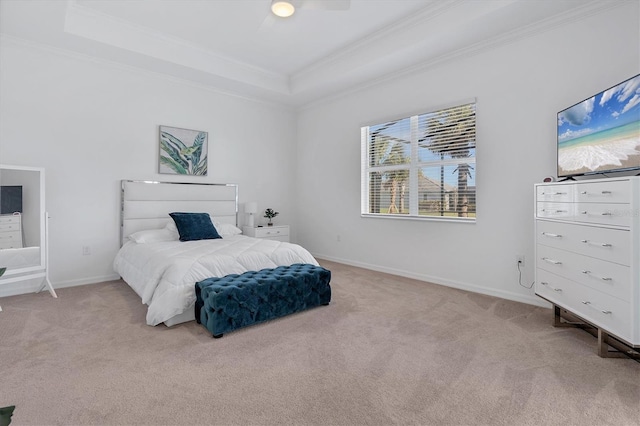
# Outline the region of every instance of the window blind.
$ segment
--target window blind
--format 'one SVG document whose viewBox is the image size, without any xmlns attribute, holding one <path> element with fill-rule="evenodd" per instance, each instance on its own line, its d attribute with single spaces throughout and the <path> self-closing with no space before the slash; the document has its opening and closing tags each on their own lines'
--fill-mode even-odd
<svg viewBox="0 0 640 426">
<path fill-rule="evenodd" d="M 476 102 L 472 102 L 361 128 L 362 173 L 361 178 L 362 189 L 361 214 L 383 217 L 445 218 L 450 219 L 475 220 L 476 209 L 475 161 L 476 147 Z"/>
</svg>

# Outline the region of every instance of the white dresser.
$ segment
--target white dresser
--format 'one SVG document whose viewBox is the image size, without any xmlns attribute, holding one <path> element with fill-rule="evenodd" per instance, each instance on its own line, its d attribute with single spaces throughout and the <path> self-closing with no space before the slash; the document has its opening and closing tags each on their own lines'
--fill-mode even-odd
<svg viewBox="0 0 640 426">
<path fill-rule="evenodd" d="M 540 184 L 535 185 L 536 209 L 536 294 L 552 303 L 554 307 L 555 324 L 560 326 L 560 307 L 597 328 L 599 341 L 598 352 L 600 356 L 608 356 L 609 335 L 634 348 L 640 347 L 640 177 L 624 177 L 581 181 Z"/>
<path fill-rule="evenodd" d="M 17 248 L 23 248 L 22 227 L 22 216 L 17 214 L 15 215 L 0 215 L 0 249 Z"/>
<path fill-rule="evenodd" d="M 243 226 L 243 234 L 251 237 L 268 239 L 286 242 L 289 242 L 290 236 L 289 225 L 273 225 L 275 226 L 259 227 L 255 227 Z"/>
</svg>

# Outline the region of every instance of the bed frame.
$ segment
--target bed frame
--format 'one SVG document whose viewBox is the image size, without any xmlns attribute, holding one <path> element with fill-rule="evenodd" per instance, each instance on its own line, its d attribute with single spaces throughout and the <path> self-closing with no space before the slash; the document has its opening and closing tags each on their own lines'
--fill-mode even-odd
<svg viewBox="0 0 640 426">
<path fill-rule="evenodd" d="M 210 214 L 213 220 L 237 226 L 238 202 L 238 186 L 234 184 L 217 184 L 121 180 L 121 246 L 126 240 L 127 236 L 137 231 L 161 228 L 170 220 L 169 213 L 174 212 L 206 212 Z"/>
<path fill-rule="evenodd" d="M 147 181 L 121 180 L 121 219 L 120 246 L 126 241 L 127 236 L 137 231 L 162 228 L 171 219 L 168 214 L 172 212 L 206 212 L 210 214 L 213 220 L 237 226 L 238 204 L 238 186 L 233 184 L 192 183 Z M 187 311 L 164 322 L 169 326 L 195 319 L 193 311 Z"/>
</svg>

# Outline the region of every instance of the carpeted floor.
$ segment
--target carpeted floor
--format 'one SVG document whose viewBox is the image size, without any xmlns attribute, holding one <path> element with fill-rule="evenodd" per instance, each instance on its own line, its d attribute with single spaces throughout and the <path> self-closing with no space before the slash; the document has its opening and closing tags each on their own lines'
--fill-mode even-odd
<svg viewBox="0 0 640 426">
<path fill-rule="evenodd" d="M 640 363 L 629 359 L 600 359 L 595 352 L 595 339 L 582 330 L 551 327 L 550 310 L 324 261 L 322 265 L 333 271 L 331 304 L 212 339 L 205 328 L 193 322 L 171 328 L 145 326 L 145 306 L 128 286 L 121 281 L 58 290 L 59 300 L 44 293 L 0 298 L 0 406 L 16 405 L 12 425 L 134 424 L 167 425 L 190 424 L 390 425 L 395 424 L 446 425 L 640 425 Z"/>
</svg>

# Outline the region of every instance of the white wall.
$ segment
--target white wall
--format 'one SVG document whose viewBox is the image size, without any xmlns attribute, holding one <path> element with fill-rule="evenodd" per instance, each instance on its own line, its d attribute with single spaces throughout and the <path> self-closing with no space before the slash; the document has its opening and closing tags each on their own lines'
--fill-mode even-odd
<svg viewBox="0 0 640 426">
<path fill-rule="evenodd" d="M 628 2 L 622 7 L 527 38 L 395 78 L 294 113 L 288 109 L 234 97 L 169 78 L 4 38 L 0 38 L 0 163 L 46 168 L 46 205 L 51 217 L 51 274 L 55 287 L 114 279 L 111 263 L 119 245 L 119 180 L 140 179 L 239 183 L 241 202 L 257 200 L 260 211 L 269 206 L 281 212 L 276 222 L 293 224 L 294 238 L 317 256 L 518 300 L 537 302 L 532 291 L 518 286 L 514 254 L 526 254 L 525 283 L 533 281 L 533 183 L 555 173 L 555 112 L 640 72 L 639 11 L 637 2 Z M 478 130 L 477 179 L 478 219 L 476 224 L 360 219 L 360 126 L 472 97 L 477 97 Z M 158 128 L 159 124 L 209 131 L 209 177 L 189 178 L 157 174 Z M 31 291 L 21 284 L 0 286 L 0 295 Z M 82 256 L 82 246 L 90 246 L 92 255 Z"/>
<path fill-rule="evenodd" d="M 119 246 L 120 179 L 130 179 L 238 183 L 240 202 L 257 201 L 260 211 L 269 206 L 279 211 L 278 222 L 287 223 L 292 216 L 295 166 L 294 113 L 289 109 L 230 96 L 158 75 L 31 45 L 24 42 L 3 38 L 0 43 L 0 163 L 44 168 L 46 172 L 46 207 L 50 214 L 50 261 L 52 283 L 57 287 L 102 281 L 115 278 L 111 263 Z M 209 177 L 182 177 L 158 174 L 158 125 L 165 125 L 209 131 Z M 29 283 L 0 286 L 0 295 L 30 291 Z M 90 246 L 91 256 L 82 256 L 82 246 Z"/>
<path fill-rule="evenodd" d="M 524 285 L 533 282 L 534 249 L 533 220 L 533 184 L 555 173 L 556 137 L 556 112 L 638 73 L 640 69 L 639 15 L 638 2 L 628 2 L 622 7 L 530 37 L 396 78 L 305 109 L 298 115 L 298 200 L 297 221 L 299 242 L 319 257 L 532 303 L 540 303 L 532 291 L 519 286 L 514 255 L 525 254 Z M 360 127 L 473 97 L 477 98 L 477 223 L 466 224 L 429 221 L 387 220 L 360 217 Z"/>
</svg>

